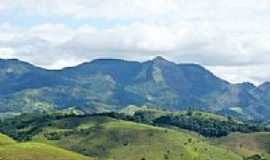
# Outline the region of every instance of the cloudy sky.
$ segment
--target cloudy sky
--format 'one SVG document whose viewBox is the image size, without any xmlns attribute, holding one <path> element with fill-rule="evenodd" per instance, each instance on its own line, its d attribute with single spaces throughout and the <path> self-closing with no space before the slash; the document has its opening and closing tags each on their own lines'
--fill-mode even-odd
<svg viewBox="0 0 270 160">
<path fill-rule="evenodd" d="M 96 58 L 120 58 L 143 61 L 159 55 L 179 63 L 185 63 L 189 62 L 201 64 L 223 78 L 232 82 L 238 82 L 249 81 L 259 84 L 265 81 L 270 81 L 270 0 L 144 0 L 21 0 L 0 0 L 0 58 L 17 58 L 46 68 L 53 69 L 76 65 L 76 64 Z"/>
</svg>

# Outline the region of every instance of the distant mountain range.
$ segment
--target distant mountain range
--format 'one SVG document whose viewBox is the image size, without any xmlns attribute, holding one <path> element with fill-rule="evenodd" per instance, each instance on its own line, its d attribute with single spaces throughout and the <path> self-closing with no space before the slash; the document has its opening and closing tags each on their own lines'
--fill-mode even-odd
<svg viewBox="0 0 270 160">
<path fill-rule="evenodd" d="M 9 115 L 27 112 L 64 110 L 74 109 L 89 113 L 115 111 L 120 110 L 128 106 L 132 105 L 140 107 L 145 106 L 172 111 L 191 110 L 202 110 L 245 119 L 266 119 L 270 118 L 270 83 L 267 82 L 257 87 L 250 83 L 232 84 L 218 77 L 200 65 L 194 64 L 177 64 L 169 61 L 161 57 L 156 58 L 142 63 L 138 62 L 115 59 L 99 59 L 73 67 L 65 68 L 61 70 L 48 70 L 34 66 L 28 63 L 13 59 L 9 60 L 0 60 L 0 115 L 4 116 Z"/>
</svg>

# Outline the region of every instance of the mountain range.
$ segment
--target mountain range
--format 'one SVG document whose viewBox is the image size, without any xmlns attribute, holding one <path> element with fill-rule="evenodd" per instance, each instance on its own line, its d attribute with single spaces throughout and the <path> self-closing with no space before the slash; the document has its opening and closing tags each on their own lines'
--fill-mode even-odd
<svg viewBox="0 0 270 160">
<path fill-rule="evenodd" d="M 139 62 L 116 59 L 98 59 L 72 67 L 65 68 L 60 70 L 47 70 L 19 60 L 13 59 L 0 59 L 0 116 L 4 117 L 11 115 L 30 112 L 55 111 L 58 110 L 65 111 L 74 110 L 87 113 L 118 111 L 130 106 L 145 107 L 154 108 L 171 111 L 194 110 L 199 110 L 217 113 L 224 115 L 245 119 L 261 120 L 270 118 L 270 83 L 267 82 L 257 87 L 251 83 L 232 84 L 216 76 L 201 65 L 193 64 L 178 64 L 169 61 L 161 57 L 156 58 L 145 62 Z"/>
</svg>

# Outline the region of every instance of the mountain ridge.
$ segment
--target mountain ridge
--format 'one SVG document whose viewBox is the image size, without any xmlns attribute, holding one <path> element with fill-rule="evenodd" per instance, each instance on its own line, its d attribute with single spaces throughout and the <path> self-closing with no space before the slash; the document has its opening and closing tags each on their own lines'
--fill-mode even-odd
<svg viewBox="0 0 270 160">
<path fill-rule="evenodd" d="M 10 62 L 10 61 L 23 63 L 29 65 L 33 66 L 33 67 L 48 71 L 54 72 L 58 72 L 61 71 L 78 67 L 82 65 L 84 65 L 92 63 L 96 63 L 99 61 L 120 61 L 125 62 L 142 64 L 143 63 L 153 62 L 158 60 L 162 60 L 178 65 L 185 65 L 198 66 L 204 68 L 204 69 L 209 71 L 212 74 L 228 83 L 236 85 L 246 84 L 248 85 L 252 85 L 258 87 L 268 84 L 270 85 L 270 79 L 269 81 L 265 81 L 260 84 L 256 85 L 253 83 L 248 81 L 238 82 L 233 83 L 221 78 L 208 69 L 202 65 L 198 63 L 176 63 L 172 61 L 170 61 L 165 58 L 161 56 L 156 56 L 150 60 L 140 61 L 132 60 L 117 58 L 98 58 L 91 60 L 79 63 L 79 64 L 73 66 L 69 66 L 57 69 L 51 69 L 44 67 L 42 67 L 33 63 L 27 61 L 21 60 L 17 58 L 7 58 L 9 59 L 0 58 L 0 63 L 4 62 L 2 61 Z"/>
<path fill-rule="evenodd" d="M 190 109 L 201 110 L 216 112 L 226 115 L 235 115 L 249 119 L 264 119 L 270 116 L 267 112 L 270 111 L 270 102 L 267 97 L 270 97 L 270 87 L 264 87 L 269 83 L 257 87 L 253 84 L 248 82 L 238 84 L 234 84 L 220 78 L 204 67 L 198 64 L 179 64 L 171 62 L 160 56 L 153 59 L 142 62 L 132 61 L 117 59 L 98 59 L 83 63 L 73 67 L 68 67 L 58 70 L 50 70 L 41 68 L 26 62 L 14 59 L 10 60 L 0 60 L 0 66 L 5 66 L 0 69 L 0 112 L 31 112 L 37 108 L 43 110 L 43 106 L 46 109 L 65 109 L 73 106 L 86 112 L 103 112 L 119 110 L 130 105 L 155 107 L 172 111 L 186 110 Z"/>
</svg>

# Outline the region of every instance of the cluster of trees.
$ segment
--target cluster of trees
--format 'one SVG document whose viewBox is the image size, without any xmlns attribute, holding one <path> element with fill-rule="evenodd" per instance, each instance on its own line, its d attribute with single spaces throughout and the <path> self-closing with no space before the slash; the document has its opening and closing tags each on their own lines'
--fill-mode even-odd
<svg viewBox="0 0 270 160">
<path fill-rule="evenodd" d="M 111 117 L 117 119 L 132 121 L 154 125 L 159 126 L 174 126 L 183 129 L 194 131 L 206 137 L 219 137 L 226 136 L 233 132 L 240 132 L 245 133 L 270 131 L 270 129 L 267 125 L 263 125 L 259 123 L 251 122 L 241 122 L 234 120 L 230 117 L 222 119 L 213 118 L 205 116 L 201 113 L 196 113 L 196 115 L 191 111 L 181 114 L 163 114 L 159 112 L 149 111 L 137 111 L 133 116 L 129 116 L 124 114 L 116 113 L 104 113 L 101 115 Z M 197 116 L 198 114 L 202 114 L 201 116 Z"/>
<path fill-rule="evenodd" d="M 60 123 L 61 127 L 67 129 L 72 128 L 84 118 L 95 116 L 100 116 L 111 117 L 111 118 L 148 124 L 158 126 L 172 126 L 197 132 L 202 135 L 208 137 L 220 137 L 225 136 L 232 132 L 239 132 L 246 133 L 255 132 L 270 131 L 270 128 L 265 125 L 259 124 L 260 123 L 242 122 L 236 121 L 231 118 L 217 119 L 205 116 L 198 116 L 192 112 L 188 112 L 184 114 L 175 114 L 147 111 L 139 111 L 132 115 L 128 115 L 121 113 L 111 112 L 113 113 L 104 113 L 88 115 L 61 114 L 59 113 L 50 114 L 46 113 L 24 114 L 20 116 L 2 121 L 0 121 L 0 132 L 8 135 L 18 140 L 25 141 L 29 140 L 35 135 L 40 132 L 42 128 L 47 126 L 54 125 L 54 121 L 69 118 L 73 119 L 67 123 Z M 49 139 L 58 139 L 63 134 L 57 133 L 51 133 L 45 136 Z M 84 134 L 90 131 L 83 130 L 79 133 Z"/>
<path fill-rule="evenodd" d="M 70 114 L 66 114 L 56 113 L 52 114 L 44 113 L 35 113 L 33 114 L 23 114 L 19 116 L 12 118 L 0 121 L 0 132 L 4 134 L 8 135 L 13 138 L 20 141 L 26 141 L 31 140 L 32 137 L 41 131 L 42 127 L 46 126 L 50 126 L 55 120 L 59 120 L 70 117 L 76 117 L 76 115 Z M 67 125 L 64 127 L 68 128 L 71 124 L 72 126 L 71 122 L 66 124 L 60 124 L 63 125 Z M 53 136 L 57 136 L 55 135 L 50 135 Z"/>
<path fill-rule="evenodd" d="M 267 160 L 267 159 L 260 155 L 257 154 L 249 157 L 244 157 L 243 160 Z"/>
<path fill-rule="evenodd" d="M 213 119 L 201 118 L 194 117 L 191 115 L 181 115 L 175 116 L 168 115 L 160 117 L 154 120 L 154 124 L 168 125 L 177 126 L 177 127 L 197 132 L 204 136 L 209 137 L 218 137 L 227 136 L 229 133 L 234 132 L 239 132 L 246 133 L 264 131 L 270 131 L 270 129 L 267 127 L 256 124 L 245 123 L 241 123 L 234 121 L 230 119 L 226 120 L 217 120 Z"/>
</svg>

